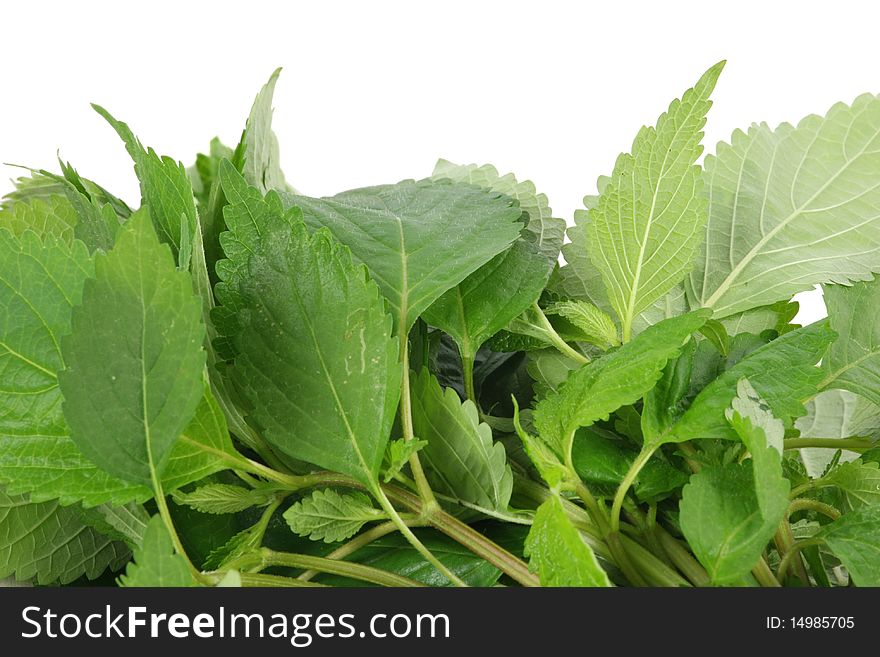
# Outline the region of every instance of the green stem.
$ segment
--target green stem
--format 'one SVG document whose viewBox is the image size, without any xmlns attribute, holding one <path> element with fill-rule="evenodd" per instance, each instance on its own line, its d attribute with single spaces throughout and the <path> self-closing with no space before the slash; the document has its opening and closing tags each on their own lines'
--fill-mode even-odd
<svg viewBox="0 0 880 657">
<path fill-rule="evenodd" d="M 808 547 L 822 544 L 822 540 L 817 538 L 813 538 L 795 542 L 785 554 L 780 563 L 777 572 L 777 577 L 780 581 L 784 580 L 786 572 L 795 558 L 799 557 L 800 551 Z"/>
<path fill-rule="evenodd" d="M 620 515 L 623 502 L 628 491 L 634 482 L 641 470 L 655 452 L 658 446 L 643 446 L 641 451 L 632 464 L 618 488 L 614 498 L 612 506 L 610 523 L 612 531 L 618 531 L 620 526 Z"/>
<path fill-rule="evenodd" d="M 259 573 L 240 572 L 242 587 L 302 588 L 322 588 L 326 585 L 312 582 L 302 581 L 289 577 Z M 205 579 L 213 586 L 216 586 L 229 571 L 224 570 L 204 574 Z"/>
<path fill-rule="evenodd" d="M 377 485 L 373 493 L 376 498 L 391 520 L 407 540 L 419 553 L 453 584 L 460 587 L 465 587 L 468 585 L 456 575 L 431 552 L 415 535 L 407 524 L 398 513 L 381 487 Z"/>
<path fill-rule="evenodd" d="M 591 359 L 573 348 L 558 334 L 536 301 L 533 305 L 533 311 L 537 313 L 538 320 L 542 328 L 545 332 L 550 343 L 560 352 L 570 358 L 582 364 L 591 363 Z"/>
<path fill-rule="evenodd" d="M 405 441 L 414 441 L 410 379 L 408 337 L 403 333 L 399 336 L 401 341 L 400 352 L 400 358 L 402 370 L 401 386 L 400 415 L 403 437 Z M 409 459 L 409 464 L 420 496 L 428 508 L 440 508 L 426 477 L 419 458 L 418 452 L 414 452 Z"/>
<path fill-rule="evenodd" d="M 711 581 L 706 571 L 684 546 L 659 525 L 655 525 L 654 533 L 657 537 L 661 546 L 670 559 L 681 572 L 697 587 L 705 587 L 710 585 Z"/>
<path fill-rule="evenodd" d="M 620 542 L 633 564 L 644 576 L 652 586 L 673 587 L 687 587 L 692 586 L 689 582 L 635 541 L 624 535 L 620 534 Z"/>
<path fill-rule="evenodd" d="M 600 504 L 594 497 L 585 484 L 576 476 L 575 492 L 584 503 L 599 531 L 605 536 L 612 531 L 607 516 L 607 510 L 604 503 Z"/>
<path fill-rule="evenodd" d="M 792 438 L 783 440 L 783 446 L 785 450 L 793 449 L 810 448 L 845 449 L 855 451 L 866 450 L 872 447 L 874 443 L 868 439 L 858 438 L 802 438 Z"/>
<path fill-rule="evenodd" d="M 393 521 L 388 521 L 361 533 L 328 554 L 325 558 L 334 559 L 343 559 L 376 540 L 396 531 L 397 531 L 397 526 Z M 315 570 L 307 570 L 300 575 L 297 579 L 301 581 L 309 581 L 319 573 Z"/>
<path fill-rule="evenodd" d="M 773 588 L 781 586 L 779 579 L 774 576 L 765 559 L 761 557 L 758 562 L 752 570 L 752 574 L 761 586 Z"/>
<path fill-rule="evenodd" d="M 799 498 L 792 501 L 789 506 L 788 511 L 788 515 L 804 510 L 808 510 L 815 511 L 824 515 L 835 521 L 841 517 L 841 513 L 834 507 L 825 503 L 807 498 Z"/>
<path fill-rule="evenodd" d="M 464 348 L 460 348 L 460 354 L 462 362 L 462 370 L 466 397 L 479 407 L 475 390 L 474 379 L 474 366 L 475 356 Z"/>
<path fill-rule="evenodd" d="M 795 541 L 787 515 L 780 523 L 774 538 L 779 554 L 784 555 L 790 550 Z M 803 582 L 805 586 L 809 586 L 810 582 L 803 560 L 797 557 L 795 565 L 797 577 Z M 780 583 L 785 582 L 780 578 Z"/>
<path fill-rule="evenodd" d="M 161 484 L 154 467 L 152 467 L 152 456 L 150 455 L 151 476 L 154 490 L 154 497 L 161 517 L 169 533 L 176 553 L 184 558 L 194 578 L 198 581 L 205 582 L 202 573 L 194 565 L 190 559 L 184 548 L 171 517 L 169 508 Z"/>
</svg>

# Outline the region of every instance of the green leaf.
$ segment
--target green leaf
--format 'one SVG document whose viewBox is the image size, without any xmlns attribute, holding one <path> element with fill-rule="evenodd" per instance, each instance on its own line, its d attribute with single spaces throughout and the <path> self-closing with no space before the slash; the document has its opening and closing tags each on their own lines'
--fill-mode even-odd
<svg viewBox="0 0 880 657">
<path fill-rule="evenodd" d="M 42 238 L 52 235 L 62 242 L 70 244 L 74 237 L 74 228 L 77 222 L 77 216 L 76 209 L 66 197 L 61 195 L 52 195 L 45 199 L 35 198 L 26 203 L 18 202 L 9 210 L 0 211 L 0 227 L 4 227 L 20 239 L 25 231 L 30 230 Z"/>
<path fill-rule="evenodd" d="M 845 514 L 825 527 L 815 535 L 817 539 L 822 539 L 846 568 L 853 582 L 860 587 L 880 587 L 880 505 L 867 505 Z"/>
<path fill-rule="evenodd" d="M 831 326 L 838 335 L 821 364 L 825 375 L 820 385 L 824 388 L 838 388 L 845 389 L 860 395 L 876 404 L 880 404 L 880 327 L 877 322 L 865 320 L 880 314 L 880 280 L 857 282 L 850 286 L 834 285 L 824 285 L 824 297 Z"/>
<path fill-rule="evenodd" d="M 522 419 L 529 410 L 527 409 L 521 413 L 516 398 L 513 398 L 514 410 L 513 423 L 515 432 L 523 444 L 524 451 L 542 478 L 553 491 L 559 491 L 565 486 L 571 484 L 572 476 L 568 469 L 545 442 L 524 429 Z"/>
<path fill-rule="evenodd" d="M 795 127 L 783 123 L 774 132 L 766 124 L 754 125 L 747 132 L 735 131 L 730 144 L 720 144 L 716 155 L 705 158 L 705 178 L 710 201 L 705 244 L 687 286 L 692 305 L 712 307 L 717 319 L 786 299 L 819 283 L 846 283 L 869 279 L 873 272 L 880 271 L 880 223 L 874 220 L 880 196 L 874 177 L 880 163 L 880 97 L 862 95 L 850 106 L 836 103 L 824 117 L 809 115 Z"/>
<path fill-rule="evenodd" d="M 541 504 L 536 513 L 525 544 L 525 556 L 529 557 L 530 569 L 539 575 L 542 586 L 555 587 L 608 587 L 613 586 L 605 572 L 598 563 L 594 552 L 584 541 L 577 530 L 565 514 L 562 504 L 558 496 L 554 495 Z"/>
<path fill-rule="evenodd" d="M 703 150 L 700 144 L 706 115 L 711 105 L 709 98 L 724 64 L 720 62 L 707 71 L 692 89 L 671 104 L 667 112 L 659 118 L 655 128 L 643 128 L 634 141 L 631 154 L 623 154 L 618 159 L 609 183 L 600 196 L 597 206 L 590 212 L 588 252 L 592 261 L 600 270 L 612 305 L 622 325 L 623 339 L 628 341 L 635 317 L 668 292 L 683 279 L 691 265 L 706 218 L 706 202 L 703 195 L 700 167 L 695 164 Z"/>
<path fill-rule="evenodd" d="M 384 472 L 384 483 L 390 483 L 406 465 L 413 454 L 417 452 L 427 445 L 427 441 L 416 439 L 411 440 L 397 439 L 389 442 L 386 450 L 385 463 L 383 464 Z"/>
<path fill-rule="evenodd" d="M 176 492 L 173 496 L 174 501 L 179 505 L 186 505 L 202 513 L 217 514 L 227 514 L 236 513 L 255 506 L 262 506 L 268 504 L 275 494 L 270 491 L 255 489 L 251 489 L 231 484 L 208 484 L 194 489 L 190 492 Z"/>
<path fill-rule="evenodd" d="M 135 548 L 142 543 L 150 518 L 149 514 L 143 505 L 133 502 L 122 505 L 116 505 L 106 504 L 83 510 L 81 517 L 84 523 L 97 530 L 103 535 L 124 542 L 131 548 Z"/>
<path fill-rule="evenodd" d="M 747 381 L 743 380 L 727 416 L 732 428 L 745 444 L 752 456 L 748 462 L 723 465 L 709 465 L 693 476 L 683 491 L 679 518 L 682 531 L 695 554 L 706 569 L 712 582 L 719 585 L 736 583 L 754 567 L 787 511 L 790 484 L 783 475 L 780 450 L 774 444 L 781 444 L 784 429 L 782 422 L 773 417 Z"/>
<path fill-rule="evenodd" d="M 220 164 L 224 159 L 231 160 L 234 156 L 234 151 L 222 143 L 216 136 L 210 143 L 208 154 L 198 153 L 195 164 L 187 170 L 193 189 L 193 193 L 200 208 L 207 209 L 210 205 L 210 196 L 215 186 L 220 183 L 218 177 Z"/>
<path fill-rule="evenodd" d="M 844 511 L 851 511 L 866 505 L 880 505 L 880 464 L 873 462 L 864 463 L 858 460 L 840 464 L 824 477 L 823 481 L 840 489 L 844 497 Z"/>
<path fill-rule="evenodd" d="M 583 332 L 583 340 L 591 343 L 603 349 L 607 349 L 619 345 L 620 341 L 618 330 L 611 317 L 592 304 L 582 301 L 563 301 L 550 304 L 544 309 L 545 315 L 557 315 L 566 319 Z"/>
<path fill-rule="evenodd" d="M 242 138 L 243 148 L 239 148 L 244 158 L 239 167 L 248 184 L 256 188 L 263 194 L 270 190 L 287 191 L 291 189 L 286 182 L 280 166 L 279 144 L 271 126 L 273 109 L 272 104 L 275 87 L 281 68 L 277 68 L 272 74 L 269 80 L 256 97 L 246 124 L 245 130 Z"/>
<path fill-rule="evenodd" d="M 539 399 L 559 390 L 566 380 L 571 372 L 582 365 L 555 350 L 546 349 L 529 353 L 528 358 L 527 370 L 534 382 L 535 397 Z"/>
<path fill-rule="evenodd" d="M 332 543 L 342 541 L 356 534 L 367 523 L 383 519 L 387 515 L 382 511 L 374 507 L 369 497 L 361 493 L 338 493 L 331 489 L 316 491 L 291 506 L 283 515 L 293 532 L 301 536 L 308 536 L 311 540 Z"/>
<path fill-rule="evenodd" d="M 410 578 L 430 586 L 450 586 L 449 581 L 399 534 L 393 534 L 373 542 L 346 559 Z M 441 562 L 468 585 L 474 587 L 490 587 L 496 584 L 501 575 L 501 571 L 453 540 L 434 531 L 416 529 L 415 533 L 419 539 Z M 363 587 L 369 585 L 359 580 L 338 576 L 322 575 L 317 581 L 326 585 L 342 587 Z"/>
<path fill-rule="evenodd" d="M 131 217 L 111 252 L 96 259 L 96 278 L 87 280 L 81 303 L 72 313 L 72 334 L 61 343 L 66 368 L 58 377 L 64 399 L 63 410 L 73 441 L 90 460 L 114 477 L 149 486 L 152 478 L 160 475 L 175 442 L 194 415 L 204 391 L 202 378 L 206 358 L 202 346 L 204 335 L 200 304 L 193 294 L 188 274 L 176 271 L 169 249 L 158 241 L 147 212 L 142 210 Z"/>
<path fill-rule="evenodd" d="M 509 197 L 462 183 L 426 180 L 417 182 L 411 181 L 347 191 L 330 198 L 314 199 L 300 196 L 284 195 L 285 202 L 301 208 L 307 225 L 312 229 L 327 227 L 338 240 L 350 248 L 355 258 L 365 264 L 389 303 L 396 327 L 395 334 L 406 335 L 416 319 L 440 297 L 509 246 L 520 233 L 522 211 Z"/>
<path fill-rule="evenodd" d="M 705 323 L 709 313 L 698 311 L 664 321 L 647 329 L 633 340 L 615 351 L 572 372 L 557 392 L 548 396 L 537 405 L 535 412 L 535 424 L 541 437 L 563 460 L 568 461 L 574 433 L 577 429 L 608 417 L 610 413 L 625 405 L 636 402 L 651 389 L 660 378 L 667 362 L 677 356 L 689 337 Z"/>
<path fill-rule="evenodd" d="M 149 521 L 141 547 L 134 550 L 134 561 L 128 565 L 125 574 L 120 576 L 119 585 L 126 587 L 188 587 L 196 585 L 185 558 L 174 553 L 172 539 L 161 518 L 158 514 Z"/>
<path fill-rule="evenodd" d="M 638 450 L 627 447 L 619 440 L 615 440 L 602 432 L 589 428 L 580 430 L 576 433 L 572 448 L 572 464 L 579 477 L 589 484 L 616 488 L 622 481 L 638 455 Z M 636 496 L 641 500 L 655 500 L 666 496 L 671 491 L 681 488 L 688 480 L 687 475 L 660 458 L 655 456 L 647 461 L 640 471 L 633 486 Z"/>
<path fill-rule="evenodd" d="M 741 333 L 750 333 L 758 335 L 767 330 L 773 330 L 780 334 L 786 333 L 800 326 L 791 324 L 799 310 L 799 303 L 784 300 L 773 304 L 756 308 L 722 318 L 718 320 L 725 328 L 729 336 L 735 336 Z"/>
<path fill-rule="evenodd" d="M 186 253 L 187 246 L 182 240 L 182 235 L 194 235 L 197 229 L 197 216 L 191 183 L 182 164 L 166 156 L 160 156 L 151 148 L 145 149 L 126 124 L 115 119 L 104 108 L 93 104 L 93 108 L 110 124 L 124 142 L 127 150 L 135 164 L 135 169 L 140 185 L 143 204 L 149 206 L 151 216 L 161 241 L 171 246 L 175 259 L 183 265 L 185 258 L 178 258 L 179 252 Z"/>
<path fill-rule="evenodd" d="M 240 320 L 244 327 L 234 342 L 239 353 L 231 376 L 252 406 L 251 419 L 264 430 L 266 440 L 290 456 L 351 476 L 371 487 L 375 485 L 401 391 L 397 339 L 391 337 L 391 323 L 376 285 L 367 278 L 364 268 L 353 263 L 348 249 L 335 242 L 327 231 L 321 230 L 310 236 L 301 222 L 272 233 L 250 257 L 249 276 L 238 281 L 238 292 L 241 302 Z"/>
<path fill-rule="evenodd" d="M 692 340 L 683 348 L 680 356 L 668 362 L 661 377 L 655 386 L 645 394 L 640 421 L 640 428 L 644 441 L 653 442 L 671 427 L 684 413 L 688 394 L 691 386 L 697 342 Z M 706 328 L 704 324 L 701 332 Z"/>
<path fill-rule="evenodd" d="M 506 511 L 513 487 L 513 477 L 502 443 L 493 443 L 492 430 L 488 425 L 480 422 L 478 410 L 470 399 L 462 403 L 457 393 L 450 388 L 442 389 L 437 380 L 427 369 L 423 369 L 411 379 L 412 397 L 412 416 L 414 433 L 428 443 L 421 451 L 421 458 L 433 488 L 465 502 L 496 511 Z"/>
<path fill-rule="evenodd" d="M 444 293 L 424 313 L 425 321 L 454 337 L 464 358 L 471 358 L 482 344 L 538 299 L 557 261 L 564 234 L 565 220 L 552 217 L 545 195 L 537 193 L 532 182 L 518 183 L 511 173 L 501 177 L 493 166 L 459 166 L 440 159 L 432 177 L 435 181 L 446 179 L 476 185 L 489 191 L 504 194 L 517 200 L 526 220 L 521 236 L 511 247 L 496 256 L 453 288 Z"/>
<path fill-rule="evenodd" d="M 792 420 L 805 414 L 803 401 L 815 394 L 821 371 L 815 367 L 836 335 L 828 326 L 827 320 L 823 320 L 809 326 L 790 332 L 760 347 L 728 369 L 703 389 L 677 423 L 654 441 L 658 444 L 698 439 L 736 439 L 737 435 L 725 419 L 724 413 L 737 393 L 737 383 L 746 376 L 763 400 L 770 406 L 774 415 L 787 426 L 791 426 Z"/>
<path fill-rule="evenodd" d="M 108 568 L 117 569 L 128 559 L 129 553 L 125 545 L 105 536 L 83 523 L 79 511 L 73 507 L 63 507 L 56 501 L 30 503 L 26 496 L 10 495 L 0 490 L 0 579 L 13 575 L 19 580 L 33 580 L 40 585 L 69 583 L 84 575 L 93 580 Z"/>
</svg>

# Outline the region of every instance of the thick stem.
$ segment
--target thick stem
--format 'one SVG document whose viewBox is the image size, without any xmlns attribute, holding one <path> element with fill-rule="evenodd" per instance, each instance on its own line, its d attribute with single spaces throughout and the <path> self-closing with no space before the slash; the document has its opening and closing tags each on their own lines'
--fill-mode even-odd
<svg viewBox="0 0 880 657">
<path fill-rule="evenodd" d="M 696 586 L 705 587 L 710 585 L 711 581 L 705 569 L 694 558 L 689 551 L 682 546 L 680 542 L 673 537 L 660 526 L 656 525 L 654 531 L 664 551 L 679 570 Z"/>
<path fill-rule="evenodd" d="M 326 555 L 326 558 L 333 559 L 343 559 L 376 540 L 396 531 L 398 526 L 392 521 L 388 521 L 361 533 Z M 301 581 L 309 581 L 319 573 L 315 570 L 309 570 L 302 573 L 297 579 Z"/>
<path fill-rule="evenodd" d="M 783 557 L 779 565 L 777 572 L 777 577 L 780 581 L 784 580 L 786 572 L 795 558 L 799 557 L 800 551 L 807 547 L 822 544 L 822 539 L 813 538 L 793 543 L 789 549 Z"/>
<path fill-rule="evenodd" d="M 410 379 L 408 337 L 404 334 L 400 334 L 400 358 L 402 370 L 401 386 L 400 415 L 403 437 L 405 441 L 414 441 Z M 409 463 L 417 489 L 421 498 L 429 508 L 439 507 L 424 472 L 417 452 L 414 452 L 409 459 Z"/>
<path fill-rule="evenodd" d="M 780 587 L 781 585 L 779 579 L 774 576 L 765 559 L 761 557 L 758 562 L 752 570 L 752 574 L 761 586 L 766 587 Z"/>
<path fill-rule="evenodd" d="M 293 553 L 277 552 L 268 548 L 261 548 L 228 563 L 225 568 L 229 570 L 236 569 L 256 569 L 261 570 L 269 567 L 276 566 L 318 570 L 325 573 L 348 577 L 383 586 L 400 587 L 420 587 L 425 585 L 412 579 L 365 565 L 309 555 Z"/>
<path fill-rule="evenodd" d="M 790 525 L 786 516 L 781 522 L 774 537 L 775 542 L 780 555 L 786 554 L 791 548 L 795 541 Z M 796 575 L 804 584 L 808 586 L 810 582 L 803 560 L 797 557 L 795 565 Z"/>
<path fill-rule="evenodd" d="M 832 506 L 825 503 L 807 498 L 800 498 L 792 501 L 789 506 L 788 511 L 788 515 L 804 510 L 811 510 L 822 514 L 833 520 L 840 518 L 841 514 L 837 509 Z"/>
<path fill-rule="evenodd" d="M 416 550 L 444 576 L 454 585 L 466 588 L 467 584 L 456 575 L 431 552 L 415 535 L 407 524 L 400 516 L 381 487 L 377 485 L 373 493 L 377 500 L 401 533 Z"/>
<path fill-rule="evenodd" d="M 475 390 L 474 379 L 474 366 L 475 356 L 468 350 L 461 348 L 460 353 L 462 364 L 462 371 L 466 397 L 470 400 L 479 408 L 479 406 Z"/>
<path fill-rule="evenodd" d="M 612 505 L 610 523 L 612 531 L 618 531 L 620 526 L 620 515 L 623 502 L 628 491 L 634 482 L 641 470 L 651 457 L 657 448 L 657 446 L 644 446 L 639 454 L 634 461 L 617 490 Z"/>
</svg>

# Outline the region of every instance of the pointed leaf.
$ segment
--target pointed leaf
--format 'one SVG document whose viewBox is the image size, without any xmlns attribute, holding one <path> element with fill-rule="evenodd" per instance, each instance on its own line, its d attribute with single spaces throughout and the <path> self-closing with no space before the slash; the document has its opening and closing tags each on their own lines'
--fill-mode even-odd
<svg viewBox="0 0 880 657">
<path fill-rule="evenodd" d="M 702 152 L 700 144 L 706 115 L 711 105 L 709 98 L 724 64 L 720 62 L 713 67 L 660 117 L 655 128 L 643 128 L 636 137 L 631 154 L 620 155 L 610 181 L 600 196 L 597 207 L 590 212 L 588 251 L 591 259 L 601 272 L 611 302 L 622 324 L 624 340 L 628 340 L 636 316 L 669 291 L 686 275 L 702 236 L 701 231 L 706 215 L 706 202 L 703 196 L 700 169 L 695 163 Z"/>
<path fill-rule="evenodd" d="M 168 248 L 159 243 L 147 212 L 143 210 L 131 217 L 112 252 L 96 260 L 96 278 L 86 282 L 82 304 L 73 312 L 72 333 L 62 344 L 66 368 L 58 377 L 64 398 L 63 411 L 74 442 L 89 459 L 113 476 L 135 483 L 151 485 L 151 478 L 160 474 L 174 443 L 194 415 L 203 394 L 204 352 L 202 348 L 204 333 L 199 302 L 193 295 L 188 274 L 176 270 Z"/>
<path fill-rule="evenodd" d="M 845 514 L 826 526 L 815 537 L 823 539 L 834 554 L 845 566 L 852 580 L 857 586 L 868 587 L 880 587 L 880 505 L 865 506 Z"/>
<path fill-rule="evenodd" d="M 247 121 L 243 137 L 243 161 L 240 168 L 247 183 L 256 188 L 263 194 L 270 190 L 287 191 L 289 189 L 280 166 L 279 144 L 276 136 L 271 127 L 273 109 L 272 104 L 275 88 L 281 68 L 274 71 L 267 82 L 256 97 Z"/>
<path fill-rule="evenodd" d="M 147 526 L 142 545 L 135 550 L 133 562 L 129 564 L 124 575 L 119 578 L 120 585 L 126 587 L 185 587 L 196 586 L 195 582 L 184 557 L 174 553 L 171 538 L 161 518 L 157 515 L 152 518 Z"/>
<path fill-rule="evenodd" d="M 484 508 L 499 511 L 506 511 L 512 490 L 513 478 L 502 443 L 493 443 L 491 427 L 480 422 L 476 406 L 469 400 L 462 403 L 457 393 L 450 388 L 442 389 L 437 380 L 427 369 L 423 369 L 412 378 L 412 414 L 414 433 L 428 443 L 421 451 L 421 457 L 429 478 L 435 490 Z"/>
<path fill-rule="evenodd" d="M 592 304 L 582 301 L 564 301 L 550 304 L 544 309 L 545 315 L 559 315 L 573 324 L 584 333 L 584 340 L 604 349 L 620 345 L 620 340 L 617 328 L 612 319 L 605 313 Z"/>
<path fill-rule="evenodd" d="M 173 496 L 174 501 L 179 505 L 186 505 L 202 513 L 217 514 L 230 514 L 245 510 L 255 506 L 262 506 L 269 503 L 272 499 L 274 494 L 270 491 L 251 489 L 231 484 L 206 484 L 186 493 L 177 491 Z"/>
<path fill-rule="evenodd" d="M 868 505 L 880 505 L 880 464 L 873 462 L 864 463 L 859 460 L 839 464 L 822 480 L 840 489 L 844 497 L 844 511 L 850 511 Z"/>
</svg>

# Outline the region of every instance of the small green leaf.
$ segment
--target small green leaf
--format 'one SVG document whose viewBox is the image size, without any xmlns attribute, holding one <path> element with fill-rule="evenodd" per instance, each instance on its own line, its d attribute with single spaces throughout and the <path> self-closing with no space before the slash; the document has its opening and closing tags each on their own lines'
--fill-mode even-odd
<svg viewBox="0 0 880 657">
<path fill-rule="evenodd" d="M 838 519 L 824 527 L 815 537 L 824 541 L 834 554 L 845 566 L 853 582 L 860 587 L 880 587 L 880 505 L 866 505 L 845 514 Z"/>
<path fill-rule="evenodd" d="M 851 511 L 866 505 L 880 505 L 880 465 L 876 462 L 864 462 L 859 460 L 839 464 L 822 481 L 840 489 L 844 496 L 845 511 Z"/>
<path fill-rule="evenodd" d="M 476 406 L 469 400 L 462 403 L 457 393 L 450 388 L 442 389 L 437 380 L 427 369 L 422 369 L 411 381 L 413 426 L 415 434 L 428 442 L 420 454 L 430 480 L 436 490 L 487 509 L 502 511 L 507 509 L 513 485 L 513 477 L 502 443 L 493 443 L 492 429 L 480 421 Z"/>
<path fill-rule="evenodd" d="M 329 543 L 342 541 L 354 535 L 367 523 L 382 519 L 386 517 L 384 512 L 374 507 L 369 497 L 361 493 L 338 493 L 331 489 L 313 491 L 311 496 L 302 499 L 291 506 L 283 515 L 293 532 L 302 536 L 308 536 L 311 540 Z"/>
<path fill-rule="evenodd" d="M 513 421 L 515 432 L 522 442 L 527 456 L 552 491 L 559 491 L 564 486 L 570 484 L 571 474 L 568 469 L 544 441 L 525 430 L 522 423 L 522 417 L 528 410 L 521 413 L 515 396 L 513 400 L 514 408 L 514 416 Z"/>
<path fill-rule="evenodd" d="M 385 461 L 383 465 L 384 469 L 384 482 L 388 483 L 393 480 L 402 469 L 408 462 L 411 456 L 427 445 L 427 441 L 416 439 L 411 440 L 397 439 L 389 442 L 386 452 Z"/>
<path fill-rule="evenodd" d="M 589 342 L 603 349 L 607 349 L 619 345 L 620 340 L 617 328 L 610 316 L 591 304 L 583 301 L 563 301 L 550 304 L 543 311 L 548 315 L 558 315 L 566 319 L 583 332 L 583 341 Z"/>
<path fill-rule="evenodd" d="M 125 574 L 120 576 L 119 581 L 120 586 L 129 587 L 188 587 L 196 585 L 185 558 L 174 553 L 172 539 L 160 516 L 156 515 L 152 518 L 147 526 L 141 546 L 134 550 L 134 560 L 128 566 Z"/>
<path fill-rule="evenodd" d="M 204 352 L 202 348 L 204 333 L 199 302 L 193 295 L 188 274 L 176 270 L 167 246 L 159 244 L 147 212 L 142 209 L 129 220 L 112 252 L 96 260 L 96 278 L 86 282 L 82 304 L 73 311 L 72 334 L 61 343 L 66 368 L 58 377 L 64 398 L 63 411 L 74 442 L 87 457 L 111 475 L 130 482 L 147 485 L 161 473 L 174 444 L 195 413 L 203 394 Z"/>
<path fill-rule="evenodd" d="M 555 587 L 608 587 L 612 585 L 606 573 L 597 562 L 594 552 L 584 541 L 565 513 L 559 497 L 554 494 L 537 509 L 532 526 L 525 543 L 525 556 L 529 557 L 530 568 L 539 575 L 542 586 Z"/>
<path fill-rule="evenodd" d="M 269 80 L 256 97 L 249 115 L 239 149 L 243 160 L 239 167 L 249 185 L 256 187 L 263 195 L 270 190 L 287 191 L 291 189 L 285 181 L 284 175 L 280 168 L 279 144 L 271 126 L 273 109 L 272 104 L 275 88 L 281 69 L 277 68 L 272 74 Z"/>
<path fill-rule="evenodd" d="M 273 498 L 273 492 L 256 489 L 251 489 L 231 484 L 208 484 L 199 487 L 188 493 L 178 491 L 173 494 L 174 501 L 179 505 L 185 505 L 203 513 L 218 514 L 225 514 L 236 513 L 255 506 L 262 506 L 268 504 Z"/>
</svg>

